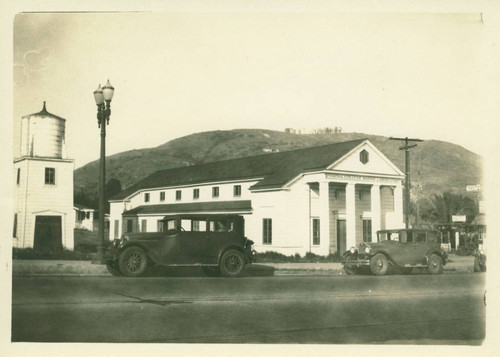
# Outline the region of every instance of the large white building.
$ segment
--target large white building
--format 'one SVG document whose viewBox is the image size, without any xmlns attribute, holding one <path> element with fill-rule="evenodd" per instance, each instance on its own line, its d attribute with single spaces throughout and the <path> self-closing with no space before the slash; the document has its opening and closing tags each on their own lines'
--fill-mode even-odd
<svg viewBox="0 0 500 357">
<path fill-rule="evenodd" d="M 310 252 L 321 255 L 344 251 L 362 241 L 376 241 L 376 230 L 403 227 L 403 186 L 404 174 L 368 140 L 363 139 L 298 150 L 235 159 L 158 171 L 117 195 L 111 200 L 110 225 L 110 240 L 125 233 L 141 231 L 154 232 L 159 228 L 158 221 L 166 215 L 186 213 L 238 213 L 245 217 L 245 235 L 255 242 L 254 248 L 259 252 L 274 251 L 289 255 Z"/>
<path fill-rule="evenodd" d="M 21 128 L 21 146 L 20 157 L 14 160 L 14 214 L 13 247 L 20 248 L 34 248 L 39 250 L 54 251 L 64 248 L 73 250 L 74 242 L 74 236 L 73 232 L 75 221 L 73 206 L 73 182 L 74 160 L 66 158 L 65 147 L 65 119 L 47 112 L 45 102 L 41 112 L 22 117 Z"/>
</svg>

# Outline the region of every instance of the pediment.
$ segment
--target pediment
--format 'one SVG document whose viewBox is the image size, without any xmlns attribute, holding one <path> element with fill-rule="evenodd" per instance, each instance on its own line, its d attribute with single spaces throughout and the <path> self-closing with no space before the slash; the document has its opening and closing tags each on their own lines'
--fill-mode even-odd
<svg viewBox="0 0 500 357">
<path fill-rule="evenodd" d="M 328 167 L 329 170 L 363 173 L 375 175 L 404 175 L 404 173 L 400 170 L 379 150 L 369 141 L 365 141 L 351 151 L 343 157 Z"/>
</svg>

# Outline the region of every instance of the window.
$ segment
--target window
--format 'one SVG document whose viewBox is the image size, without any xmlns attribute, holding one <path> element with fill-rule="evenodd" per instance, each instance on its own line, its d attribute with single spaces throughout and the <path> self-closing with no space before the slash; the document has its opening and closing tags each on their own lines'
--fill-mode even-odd
<svg viewBox="0 0 500 357">
<path fill-rule="evenodd" d="M 118 238 L 119 236 L 119 220 L 114 220 L 114 238 Z"/>
<path fill-rule="evenodd" d="M 160 192 L 160 201 L 165 201 L 165 192 Z"/>
<path fill-rule="evenodd" d="M 147 232 L 147 220 L 145 219 L 144 218 L 141 222 L 141 232 Z"/>
<path fill-rule="evenodd" d="M 233 222 L 230 220 L 224 219 L 220 219 L 222 220 L 214 220 L 209 222 L 209 231 L 212 232 L 229 232 L 233 230 Z"/>
<path fill-rule="evenodd" d="M 363 242 L 371 242 L 372 240 L 372 221 L 370 220 L 365 220 L 367 219 L 363 220 Z"/>
<path fill-rule="evenodd" d="M 193 199 L 198 199 L 199 197 L 199 189 L 197 188 L 195 189 L 193 189 Z"/>
<path fill-rule="evenodd" d="M 13 237 L 17 237 L 17 221 L 18 217 L 17 213 L 14 214 L 13 231 Z"/>
<path fill-rule="evenodd" d="M 17 171 L 17 181 L 16 179 L 17 184 L 20 184 L 20 170 L 22 169 L 18 168 Z"/>
<path fill-rule="evenodd" d="M 316 218 L 315 217 L 312 221 L 313 239 L 313 245 L 319 245 L 320 243 L 320 219 Z"/>
<path fill-rule="evenodd" d="M 233 195 L 234 197 L 238 197 L 241 196 L 241 185 L 235 185 L 233 188 Z"/>
<path fill-rule="evenodd" d="M 45 184 L 54 185 L 55 185 L 55 168 L 45 168 Z"/>
<path fill-rule="evenodd" d="M 272 219 L 266 218 L 264 218 L 263 221 L 263 244 L 272 244 Z"/>
<path fill-rule="evenodd" d="M 144 196 L 144 202 L 149 202 L 150 200 L 150 193 L 145 193 Z"/>
<path fill-rule="evenodd" d="M 400 242 L 405 243 L 413 243 L 413 232 L 409 231 L 401 231 L 400 238 Z"/>
<path fill-rule="evenodd" d="M 364 164 L 368 163 L 369 159 L 369 155 L 368 151 L 364 150 L 363 149 L 360 153 L 359 157 L 361 162 Z"/>
<path fill-rule="evenodd" d="M 424 232 L 417 232 L 416 235 L 416 243 L 425 243 L 426 241 L 426 233 Z"/>
<path fill-rule="evenodd" d="M 176 193 L 176 200 L 181 200 L 182 193 L 181 190 L 177 190 Z"/>
<path fill-rule="evenodd" d="M 157 232 L 161 232 L 165 231 L 163 229 L 163 220 L 158 220 L 157 223 Z"/>
<path fill-rule="evenodd" d="M 133 220 L 131 219 L 127 219 L 126 222 L 126 230 L 127 234 L 128 232 L 132 232 L 133 228 Z"/>
<path fill-rule="evenodd" d="M 219 187 L 213 187 L 212 190 L 212 197 L 219 197 Z"/>
</svg>

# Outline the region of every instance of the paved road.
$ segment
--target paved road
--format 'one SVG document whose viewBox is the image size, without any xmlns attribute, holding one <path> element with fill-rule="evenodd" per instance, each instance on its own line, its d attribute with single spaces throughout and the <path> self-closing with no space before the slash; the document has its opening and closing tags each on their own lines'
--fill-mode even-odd
<svg viewBox="0 0 500 357">
<path fill-rule="evenodd" d="M 251 277 L 236 279 L 196 277 L 154 277 L 137 279 L 109 277 L 13 277 L 12 340 L 28 342 L 113 342 L 196 343 L 365 343 L 480 344 L 485 335 L 485 274 L 456 274 L 435 276 L 425 275 L 395 276 L 311 276 Z"/>
</svg>

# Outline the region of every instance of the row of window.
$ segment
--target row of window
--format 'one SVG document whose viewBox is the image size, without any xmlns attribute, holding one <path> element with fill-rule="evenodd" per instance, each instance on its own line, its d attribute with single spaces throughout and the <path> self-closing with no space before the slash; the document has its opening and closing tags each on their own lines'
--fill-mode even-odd
<svg viewBox="0 0 500 357">
<path fill-rule="evenodd" d="M 50 185 L 55 185 L 55 168 L 45 168 L 45 184 Z M 17 170 L 17 174 L 16 183 L 19 184 L 20 184 L 21 169 L 19 167 Z"/>
<path fill-rule="evenodd" d="M 262 226 L 262 243 L 265 245 L 272 245 L 272 218 L 264 218 Z M 312 218 L 312 241 L 313 245 L 320 245 L 320 218 Z M 372 229 L 371 220 L 363 220 L 363 242 L 371 242 L 372 238 Z M 132 232 L 133 228 L 133 220 L 129 218 L 126 222 L 126 232 Z M 147 220 L 141 220 L 141 231 L 146 233 L 147 229 Z M 119 237 L 118 236 L 119 221 L 115 219 L 115 238 Z M 158 219 L 157 226 L 157 231 L 159 232 L 163 231 L 162 221 Z M 202 227 L 196 227 L 192 230 L 197 230 Z"/>
<path fill-rule="evenodd" d="M 234 185 L 233 188 L 233 196 L 236 197 L 240 197 L 241 195 L 241 185 Z M 214 198 L 219 197 L 219 188 L 219 186 L 212 187 L 212 197 Z M 193 199 L 198 199 L 200 194 L 200 190 L 199 188 L 195 188 L 194 190 L 193 188 Z M 176 201 L 180 201 L 182 198 L 182 191 L 180 190 L 176 190 Z M 144 193 L 144 202 L 150 202 L 150 197 L 151 199 L 150 193 Z M 160 202 L 165 200 L 165 192 L 163 191 L 161 192 L 160 193 Z"/>
</svg>

